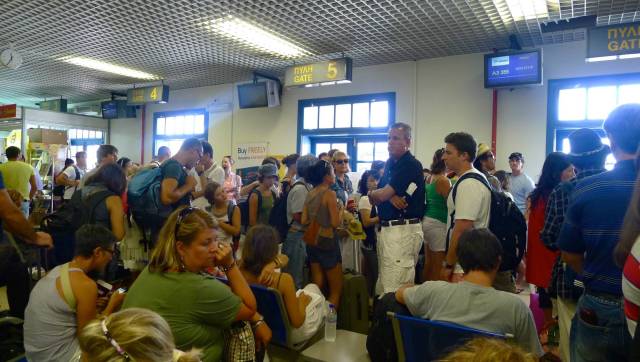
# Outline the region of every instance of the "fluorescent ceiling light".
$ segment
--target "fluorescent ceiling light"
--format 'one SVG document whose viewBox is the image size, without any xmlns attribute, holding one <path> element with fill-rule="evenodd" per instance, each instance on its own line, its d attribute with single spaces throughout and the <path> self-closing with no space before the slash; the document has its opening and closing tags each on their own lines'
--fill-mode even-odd
<svg viewBox="0 0 640 362">
<path fill-rule="evenodd" d="M 600 57 L 586 58 L 586 62 L 594 62 L 609 61 L 618 59 L 618 56 L 614 55 L 612 56 L 604 56 Z"/>
<path fill-rule="evenodd" d="M 59 59 L 65 62 L 76 65 L 92 69 L 129 77 L 148 80 L 155 80 L 160 79 L 158 76 L 148 73 L 132 69 L 90 58 L 82 57 L 66 57 Z"/>
<path fill-rule="evenodd" d="M 524 20 L 528 20 L 532 19 L 548 17 L 548 12 L 546 0 L 506 0 L 507 5 L 512 16 L 515 21 Z"/>
<path fill-rule="evenodd" d="M 230 38 L 244 42 L 252 47 L 260 50 L 290 58 L 298 57 L 309 54 L 309 52 L 277 35 L 240 19 L 231 16 L 211 21 L 212 30 Z"/>
<path fill-rule="evenodd" d="M 640 58 L 640 53 L 637 53 L 633 54 L 629 54 L 619 55 L 620 60 L 621 59 L 625 59 Z"/>
</svg>

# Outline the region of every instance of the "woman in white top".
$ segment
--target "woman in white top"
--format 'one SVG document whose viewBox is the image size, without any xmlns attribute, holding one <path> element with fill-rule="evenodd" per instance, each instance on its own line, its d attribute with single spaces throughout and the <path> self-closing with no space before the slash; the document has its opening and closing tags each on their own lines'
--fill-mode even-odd
<svg viewBox="0 0 640 362">
<path fill-rule="evenodd" d="M 233 166 L 235 162 L 230 156 L 225 156 L 222 161 L 222 168 L 223 168 L 225 177 L 223 187 L 229 201 L 233 201 L 236 205 L 240 196 L 240 192 L 242 185 L 242 178 L 233 172 Z"/>
<path fill-rule="evenodd" d="M 216 232 L 216 239 L 218 243 L 224 243 L 232 246 L 235 254 L 238 247 L 238 239 L 241 229 L 241 217 L 240 210 L 233 201 L 227 199 L 227 195 L 223 187 L 212 180 L 206 187 L 204 196 L 212 207 L 208 210 L 211 214 L 218 222 L 218 226 Z"/>
</svg>

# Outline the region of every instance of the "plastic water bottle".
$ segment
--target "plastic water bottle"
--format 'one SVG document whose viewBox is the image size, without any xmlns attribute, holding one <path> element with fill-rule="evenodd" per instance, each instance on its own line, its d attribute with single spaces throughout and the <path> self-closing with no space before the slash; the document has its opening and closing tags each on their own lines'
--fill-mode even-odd
<svg viewBox="0 0 640 362">
<path fill-rule="evenodd" d="M 337 318 L 337 312 L 333 304 L 329 304 L 329 309 L 328 313 L 325 318 L 325 333 L 324 340 L 330 342 L 334 342 L 336 338 Z"/>
</svg>

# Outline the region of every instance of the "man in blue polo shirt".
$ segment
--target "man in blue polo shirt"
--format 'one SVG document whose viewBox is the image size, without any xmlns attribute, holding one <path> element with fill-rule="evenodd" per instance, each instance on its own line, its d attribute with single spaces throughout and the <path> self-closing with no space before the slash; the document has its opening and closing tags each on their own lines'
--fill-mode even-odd
<svg viewBox="0 0 640 362">
<path fill-rule="evenodd" d="M 618 241 L 624 217 L 632 195 L 637 173 L 634 163 L 635 154 L 640 142 L 640 104 L 628 104 L 619 107 L 612 111 L 603 126 L 611 142 L 611 149 L 617 162 L 613 170 L 583 179 L 576 184 L 563 226 L 557 243 L 562 253 L 562 259 L 575 271 L 582 274 L 585 287 L 585 292 L 579 300 L 571 329 L 571 360 L 575 362 L 586 361 L 626 361 L 630 340 L 623 311 L 623 304 L 621 284 L 622 278 L 621 269 L 614 264 L 613 251 Z"/>
<path fill-rule="evenodd" d="M 422 244 L 423 234 L 421 224 L 425 206 L 425 185 L 422 172 L 422 165 L 409 151 L 411 140 L 411 127 L 404 123 L 395 123 L 390 129 L 388 139 L 388 148 L 390 157 L 385 166 L 384 173 L 377 190 L 369 192 L 369 199 L 372 204 L 378 206 L 378 214 L 380 218 L 380 227 L 377 234 L 377 247 L 379 271 L 379 275 L 376 287 L 376 295 L 395 291 L 402 286 L 413 282 L 415 275 L 415 266 Z"/>
</svg>

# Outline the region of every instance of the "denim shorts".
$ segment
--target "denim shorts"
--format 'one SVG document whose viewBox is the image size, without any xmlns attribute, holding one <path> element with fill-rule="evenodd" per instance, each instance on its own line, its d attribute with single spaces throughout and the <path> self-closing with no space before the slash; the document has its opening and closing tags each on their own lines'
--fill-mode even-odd
<svg viewBox="0 0 640 362">
<path fill-rule="evenodd" d="M 342 263 L 342 258 L 339 243 L 337 238 L 334 238 L 335 244 L 333 247 L 325 249 L 306 245 L 308 258 L 310 263 L 319 263 L 323 270 L 330 269 L 334 268 L 337 264 Z"/>
</svg>

